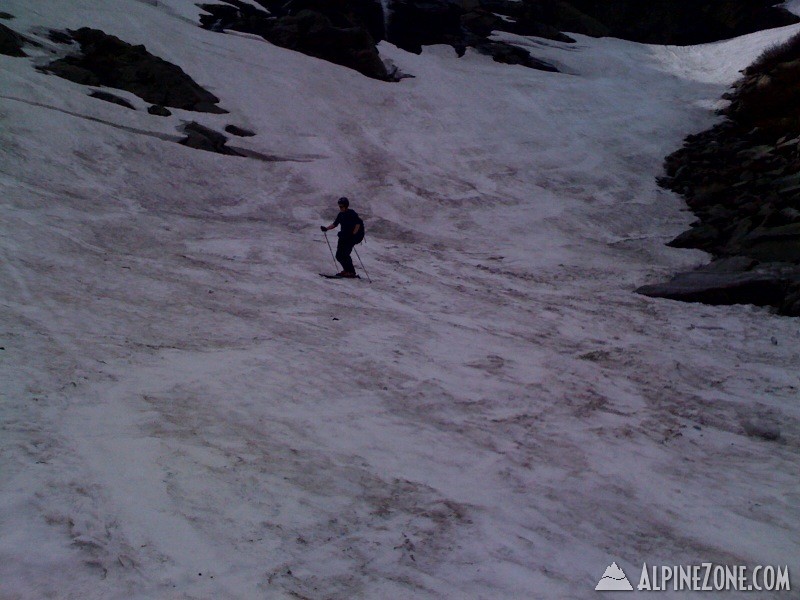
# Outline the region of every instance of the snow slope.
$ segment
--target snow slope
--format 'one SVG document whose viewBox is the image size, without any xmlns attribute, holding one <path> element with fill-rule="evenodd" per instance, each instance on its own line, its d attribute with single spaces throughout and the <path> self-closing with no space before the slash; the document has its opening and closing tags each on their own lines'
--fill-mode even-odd
<svg viewBox="0 0 800 600">
<path fill-rule="evenodd" d="M 688 134 L 715 122 L 711 106 L 759 51 L 799 31 L 795 26 L 704 46 L 677 49 L 579 37 L 575 45 L 505 35 L 566 72 L 558 75 L 496 64 L 486 57 L 436 46 L 415 57 L 384 43 L 380 52 L 414 77 L 393 85 L 241 35 L 219 35 L 196 27 L 199 10 L 190 0 L 5 1 L 17 32 L 95 26 L 177 64 L 221 99 L 228 116 L 175 111 L 170 119 L 147 115 L 144 102 L 126 93 L 138 112 L 89 98 L 84 87 L 34 71 L 46 51 L 23 60 L 0 56 L 0 137 L 2 432 L 0 446 L 0 598 L 588 598 L 612 561 L 636 579 L 641 564 L 800 564 L 799 323 L 760 308 L 690 305 L 639 297 L 631 290 L 707 260 L 703 254 L 663 246 L 692 220 L 679 198 L 655 187 L 662 160 Z M 358 249 L 373 282 L 327 281 L 316 274 L 335 268 L 318 225 L 333 221 L 338 196 L 347 195 L 368 223 L 367 243 Z M 255 130 L 257 137 L 230 142 L 275 157 L 270 162 L 205 153 L 175 144 L 177 126 L 192 119 L 219 130 L 230 123 Z M 778 443 L 745 435 L 746 423 L 781 428 Z"/>
</svg>

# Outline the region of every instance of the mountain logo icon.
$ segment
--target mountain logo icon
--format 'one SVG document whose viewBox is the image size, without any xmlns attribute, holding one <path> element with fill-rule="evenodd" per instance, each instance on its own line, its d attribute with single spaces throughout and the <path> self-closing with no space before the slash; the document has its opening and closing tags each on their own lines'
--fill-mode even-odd
<svg viewBox="0 0 800 600">
<path fill-rule="evenodd" d="M 622 569 L 614 561 L 605 571 L 602 577 L 595 588 L 596 591 L 633 591 L 633 588 Z"/>
</svg>

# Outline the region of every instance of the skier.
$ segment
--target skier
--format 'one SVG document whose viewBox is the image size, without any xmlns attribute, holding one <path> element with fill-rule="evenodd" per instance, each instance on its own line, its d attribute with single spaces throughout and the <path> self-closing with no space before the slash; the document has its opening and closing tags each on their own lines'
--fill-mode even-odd
<svg viewBox="0 0 800 600">
<path fill-rule="evenodd" d="M 355 245 L 363 239 L 363 222 L 355 211 L 349 208 L 349 201 L 347 197 L 341 197 L 338 201 L 339 213 L 333 223 L 328 226 L 321 226 L 321 231 L 326 232 L 340 225 L 335 259 L 342 265 L 343 270 L 336 276 L 350 278 L 357 277 L 353 263 L 350 255 Z"/>
</svg>

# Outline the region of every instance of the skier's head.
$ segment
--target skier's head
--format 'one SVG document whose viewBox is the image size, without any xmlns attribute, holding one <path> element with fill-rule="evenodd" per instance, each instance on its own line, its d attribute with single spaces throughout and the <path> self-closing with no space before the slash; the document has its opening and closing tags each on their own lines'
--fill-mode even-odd
<svg viewBox="0 0 800 600">
<path fill-rule="evenodd" d="M 347 197 L 340 197 L 338 201 L 338 205 L 340 209 L 347 209 L 349 206 L 349 201 Z"/>
</svg>

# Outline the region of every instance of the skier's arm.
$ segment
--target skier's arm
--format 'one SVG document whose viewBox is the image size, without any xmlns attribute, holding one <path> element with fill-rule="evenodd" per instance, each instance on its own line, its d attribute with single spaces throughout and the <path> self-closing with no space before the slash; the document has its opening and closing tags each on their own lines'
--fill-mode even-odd
<svg viewBox="0 0 800 600">
<path fill-rule="evenodd" d="M 340 215 L 337 215 L 336 219 L 334 221 L 331 225 L 327 226 L 322 226 L 320 227 L 322 231 L 328 231 L 335 228 L 336 227 L 340 224 Z"/>
<path fill-rule="evenodd" d="M 361 227 L 361 223 L 357 223 L 354 228 L 352 234 L 354 237 L 358 233 Z"/>
</svg>

